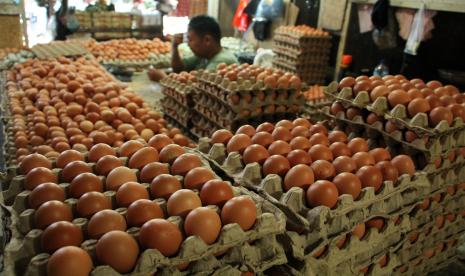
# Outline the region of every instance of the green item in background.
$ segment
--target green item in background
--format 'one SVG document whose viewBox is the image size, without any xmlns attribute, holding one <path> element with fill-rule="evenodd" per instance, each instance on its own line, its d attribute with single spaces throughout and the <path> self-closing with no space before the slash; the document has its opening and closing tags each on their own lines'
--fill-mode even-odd
<svg viewBox="0 0 465 276">
<path fill-rule="evenodd" d="M 230 52 L 228 50 L 222 49 L 219 53 L 210 60 L 198 57 L 194 55 L 189 57 L 183 58 L 183 62 L 185 71 L 198 70 L 200 69 L 215 70 L 218 64 L 223 63 L 229 64 L 238 63 L 237 58 Z"/>
</svg>

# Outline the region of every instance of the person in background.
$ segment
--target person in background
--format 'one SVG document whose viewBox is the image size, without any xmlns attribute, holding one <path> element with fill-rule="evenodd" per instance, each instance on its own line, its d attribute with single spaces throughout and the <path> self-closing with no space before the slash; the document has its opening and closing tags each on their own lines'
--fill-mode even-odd
<svg viewBox="0 0 465 276">
<path fill-rule="evenodd" d="M 62 2 L 61 6 L 55 14 L 56 22 L 56 33 L 55 40 L 66 40 L 66 36 L 72 34 L 72 31 L 67 28 L 66 23 L 66 16 L 68 12 L 68 0 L 62 0 Z"/>
</svg>

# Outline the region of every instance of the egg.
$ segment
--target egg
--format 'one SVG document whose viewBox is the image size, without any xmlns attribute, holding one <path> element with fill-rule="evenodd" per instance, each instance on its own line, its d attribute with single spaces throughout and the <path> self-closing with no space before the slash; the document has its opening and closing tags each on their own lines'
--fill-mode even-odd
<svg viewBox="0 0 465 276">
<path fill-rule="evenodd" d="M 293 187 L 299 187 L 305 190 L 314 182 L 314 176 L 313 171 L 309 166 L 302 164 L 300 164 L 293 167 L 289 170 L 285 176 L 284 181 L 284 187 L 286 191 Z"/>
<path fill-rule="evenodd" d="M 30 154 L 26 156 L 25 156 L 23 160 L 21 162 L 19 166 L 22 173 L 25 174 L 29 173 L 32 169 L 39 167 L 43 167 L 48 169 L 52 169 L 52 165 L 51 161 L 46 158 L 45 156 L 38 154 Z"/>
<path fill-rule="evenodd" d="M 184 188 L 189 189 L 195 189 L 200 190 L 205 183 L 210 180 L 215 178 L 215 176 L 213 172 L 209 169 L 204 167 L 198 167 L 191 170 L 185 175 L 184 180 Z"/>
<path fill-rule="evenodd" d="M 68 246 L 80 246 L 83 241 L 83 234 L 80 228 L 70 222 L 66 221 L 59 221 L 54 223 L 53 223 L 46 228 L 42 234 L 41 240 L 42 246 L 42 250 L 46 252 L 51 253 L 63 247 Z"/>
<path fill-rule="evenodd" d="M 268 122 L 264 122 L 266 123 L 263 123 L 257 126 L 256 130 L 257 134 L 259 132 L 266 132 L 271 133 L 274 129 L 274 125 Z"/>
<path fill-rule="evenodd" d="M 191 190 L 185 189 L 180 189 L 172 194 L 169 198 L 167 202 L 167 211 L 170 216 L 178 216 L 185 217 L 192 210 L 198 207 L 201 207 L 201 201 L 198 195 Z"/>
<path fill-rule="evenodd" d="M 374 102 L 377 98 L 382 97 L 387 97 L 390 91 L 388 87 L 385 85 L 378 85 L 380 86 L 376 86 L 370 93 L 370 97 L 372 102 Z"/>
<path fill-rule="evenodd" d="M 126 215 L 126 219 L 129 226 L 133 226 L 140 227 L 146 222 L 152 219 L 159 218 L 164 218 L 163 211 L 157 203 L 147 199 L 138 199 L 129 205 Z"/>
<path fill-rule="evenodd" d="M 171 173 L 175 175 L 180 175 L 184 176 L 185 175 L 192 169 L 202 166 L 202 162 L 200 158 L 196 155 L 189 153 L 185 153 L 176 158 L 171 167 Z"/>
<path fill-rule="evenodd" d="M 134 153 L 143 148 L 145 146 L 140 142 L 135 140 L 131 140 L 122 144 L 120 148 L 119 149 L 119 156 L 127 157 L 131 157 Z"/>
<path fill-rule="evenodd" d="M 222 226 L 220 217 L 213 209 L 206 207 L 199 207 L 192 210 L 186 217 L 184 224 L 184 230 L 188 236 L 198 236 L 208 245 L 214 243 L 219 235 Z"/>
<path fill-rule="evenodd" d="M 226 182 L 221 180 L 214 179 L 206 182 L 203 186 L 200 192 L 200 199 L 204 205 L 216 205 L 221 207 L 227 201 L 233 197 L 233 191 L 230 185 Z"/>
<path fill-rule="evenodd" d="M 111 190 L 116 191 L 119 187 L 125 183 L 130 182 L 137 182 L 137 177 L 135 171 L 126 167 L 117 167 L 110 171 L 106 179 L 105 186 L 106 190 Z"/>
<path fill-rule="evenodd" d="M 113 210 L 106 210 L 106 209 L 98 212 L 93 215 L 90 219 L 87 226 L 87 232 L 89 237 L 93 239 L 99 239 L 103 235 L 108 232 L 116 230 L 125 231 L 127 227 L 125 218 L 117 212 Z"/>
<path fill-rule="evenodd" d="M 302 164 L 309 165 L 312 161 L 310 155 L 305 151 L 298 149 L 297 150 L 293 150 L 291 151 L 287 154 L 287 158 L 289 162 L 291 167 L 292 167 L 298 164 Z"/>
<path fill-rule="evenodd" d="M 320 160 L 332 161 L 333 160 L 333 156 L 332 152 L 327 146 L 323 145 L 314 145 L 310 148 L 309 153 L 313 161 Z"/>
<path fill-rule="evenodd" d="M 332 115 L 336 115 L 340 112 L 344 112 L 345 110 L 344 106 L 341 103 L 336 101 L 336 102 L 333 103 L 330 108 L 330 112 Z"/>
<path fill-rule="evenodd" d="M 348 141 L 348 137 L 347 136 L 344 132 L 336 130 L 332 130 L 334 131 L 329 132 L 328 137 L 328 139 L 331 144 L 337 142 L 345 143 Z"/>
<path fill-rule="evenodd" d="M 295 119 L 292 123 L 294 127 L 294 130 L 297 126 L 301 126 L 307 128 L 307 129 L 311 127 L 312 125 L 308 119 L 304 118 L 298 118 L 296 119 Z"/>
<path fill-rule="evenodd" d="M 401 89 L 399 89 L 392 91 L 388 96 L 388 101 L 392 109 L 393 108 L 398 104 L 405 105 L 409 103 L 411 99 L 407 92 Z"/>
<path fill-rule="evenodd" d="M 291 131 L 292 138 L 293 137 L 301 137 L 308 138 L 310 135 L 309 128 L 302 126 L 295 126 Z"/>
<path fill-rule="evenodd" d="M 432 109 L 429 114 L 429 122 L 431 127 L 435 127 L 436 126 L 442 121 L 446 121 L 446 123 L 450 126 L 452 123 L 453 119 L 453 115 L 451 111 L 447 108 L 446 107 L 438 106 L 439 107 L 432 108 Z"/>
<path fill-rule="evenodd" d="M 415 173 L 415 165 L 410 157 L 411 156 L 403 155 L 398 155 L 391 160 L 392 165 L 396 168 L 399 174 L 399 175 L 408 174 L 412 177 Z"/>
<path fill-rule="evenodd" d="M 47 275 L 54 276 L 69 275 L 71 270 L 75 276 L 82 276 L 89 275 L 92 269 L 93 265 L 92 260 L 88 253 L 84 250 L 79 247 L 75 246 L 66 246 L 59 249 L 52 254 L 48 260 L 46 270 L 47 268 Z"/>
<path fill-rule="evenodd" d="M 358 152 L 368 152 L 368 145 L 365 139 L 357 137 L 358 138 L 354 138 L 349 141 L 348 146 L 351 151 L 352 155 L 353 155 Z"/>
<path fill-rule="evenodd" d="M 70 182 L 77 176 L 83 173 L 90 173 L 92 172 L 92 168 L 86 163 L 82 161 L 73 161 L 69 163 L 68 163 L 61 172 L 61 178 L 66 182 Z"/>
<path fill-rule="evenodd" d="M 344 172 L 354 173 L 357 169 L 357 166 L 355 162 L 351 157 L 345 156 L 340 156 L 336 158 L 332 163 L 335 169 L 337 174 Z"/>
<path fill-rule="evenodd" d="M 96 245 L 96 254 L 97 258 L 101 264 L 108 265 L 115 269 L 118 273 L 126 273 L 131 272 L 136 263 L 139 252 L 139 247 L 135 239 L 130 235 L 125 232 L 121 231 L 110 231 L 101 237 L 98 241 Z"/>
<path fill-rule="evenodd" d="M 211 137 L 211 143 L 214 144 L 216 143 L 227 144 L 229 140 L 233 137 L 233 135 L 229 130 L 223 129 L 221 129 L 214 132 Z"/>
<path fill-rule="evenodd" d="M 45 202 L 53 200 L 61 201 L 65 201 L 65 193 L 63 188 L 54 183 L 44 183 L 39 185 L 29 194 L 28 199 L 28 204 L 30 208 L 36 209 Z"/>
<path fill-rule="evenodd" d="M 373 218 L 369 220 L 365 223 L 368 228 L 377 228 L 380 233 L 383 228 L 385 223 L 383 218 L 379 217 L 375 218 Z"/>
<path fill-rule="evenodd" d="M 163 198 L 166 200 L 175 192 L 181 189 L 182 187 L 180 181 L 175 177 L 171 175 L 163 173 L 155 177 L 151 183 L 150 189 L 151 191 L 151 195 L 155 198 Z"/>
<path fill-rule="evenodd" d="M 383 176 L 380 169 L 376 167 L 372 166 L 364 166 L 359 169 L 358 170 L 356 174 L 362 182 L 362 186 L 363 188 L 368 187 L 373 187 L 376 193 L 381 187 L 383 182 Z"/>
<path fill-rule="evenodd" d="M 236 134 L 244 134 L 250 137 L 254 136 L 256 133 L 256 131 L 254 127 L 250 125 L 244 125 L 239 128 L 238 129 L 235 133 Z"/>
<path fill-rule="evenodd" d="M 255 203 L 250 197 L 246 196 L 238 196 L 233 198 L 232 198 L 225 203 L 221 211 L 221 220 L 225 226 L 226 225 L 232 223 L 238 223 L 242 230 L 246 231 L 252 228 L 256 221 L 257 211 Z"/>
<path fill-rule="evenodd" d="M 355 161 L 357 168 L 358 169 L 364 166 L 373 165 L 375 164 L 375 160 L 374 160 L 373 156 L 366 152 L 356 152 L 352 157 L 353 160 Z"/>
<path fill-rule="evenodd" d="M 261 145 L 265 147 L 268 147 L 274 140 L 271 134 L 272 133 L 270 133 L 263 131 L 259 131 L 261 132 L 257 132 L 252 138 L 252 143 Z"/>
<path fill-rule="evenodd" d="M 345 77 L 339 82 L 339 86 L 338 87 L 340 91 L 342 88 L 346 88 L 346 87 L 350 88 L 356 84 L 356 82 L 354 78 L 352 77 Z"/>
<path fill-rule="evenodd" d="M 338 190 L 339 194 L 348 194 L 352 195 L 353 199 L 356 200 L 360 194 L 362 184 L 359 178 L 355 175 L 351 173 L 347 172 L 344 172 L 339 174 L 334 177 L 333 182 L 336 186 Z"/>
<path fill-rule="evenodd" d="M 96 164 L 94 169 L 97 174 L 106 176 L 110 171 L 118 167 L 123 166 L 123 161 L 117 157 L 112 155 L 107 155 L 100 158 L 99 159 Z"/>
<path fill-rule="evenodd" d="M 35 228 L 44 229 L 51 224 L 58 221 L 71 221 L 73 218 L 71 207 L 64 203 L 60 201 L 55 200 L 51 200 L 44 203 L 37 209 L 34 216 L 35 224 Z"/>
<path fill-rule="evenodd" d="M 154 148 L 158 151 L 160 151 L 166 146 L 174 143 L 172 139 L 168 136 L 164 134 L 157 134 L 151 138 L 148 143 L 149 145 L 150 146 Z"/>
<path fill-rule="evenodd" d="M 390 152 L 383 148 L 376 148 L 371 150 L 370 149 L 369 153 L 373 158 L 376 164 L 377 163 L 383 161 L 387 161 L 391 160 L 391 157 Z"/>
<path fill-rule="evenodd" d="M 336 206 L 339 195 L 337 188 L 334 183 L 326 180 L 318 180 L 311 185 L 307 190 L 306 194 L 307 204 L 312 207 L 322 206 L 326 206 L 332 208 Z"/>
<path fill-rule="evenodd" d="M 177 157 L 187 152 L 180 146 L 176 144 L 169 144 L 171 145 L 167 145 L 160 151 L 159 156 L 160 162 L 167 163 L 171 164 Z"/>
<path fill-rule="evenodd" d="M 174 224 L 166 220 L 155 218 L 157 219 L 152 219 L 144 223 L 141 228 L 139 234 L 139 240 L 141 245 L 145 248 L 156 249 L 165 256 L 169 257 L 177 254 L 183 240 L 182 234 L 178 227 Z"/>
<path fill-rule="evenodd" d="M 292 149 L 292 148 L 287 142 L 280 140 L 276 141 L 275 141 L 268 147 L 268 151 L 270 155 L 281 155 L 286 156 Z"/>
<path fill-rule="evenodd" d="M 396 183 L 398 179 L 399 174 L 397 169 L 395 166 L 394 167 L 390 161 L 380 161 L 382 162 L 378 162 L 375 166 L 376 167 L 380 170 L 383 176 L 383 181 L 391 181 L 394 183 Z"/>
<path fill-rule="evenodd" d="M 354 227 L 354 229 L 352 231 L 352 235 L 356 236 L 360 240 L 362 239 L 365 234 L 366 228 L 365 223 L 361 223 Z"/>
<path fill-rule="evenodd" d="M 169 168 L 168 164 L 161 163 L 157 162 L 154 162 L 147 164 L 141 169 L 139 178 L 141 182 L 146 183 L 151 183 L 155 177 L 161 174 L 169 174 Z"/>
<path fill-rule="evenodd" d="M 47 168 L 42 167 L 38 167 L 29 171 L 25 177 L 24 182 L 24 188 L 27 190 L 32 190 L 39 185 L 43 183 L 58 183 L 58 178 L 56 174 L 54 172 Z"/>
<path fill-rule="evenodd" d="M 97 176 L 92 173 L 81 173 L 72 180 L 68 191 L 69 195 L 74 198 L 79 198 L 85 193 L 91 191 L 103 192 L 103 185 L 101 179 Z"/>
<path fill-rule="evenodd" d="M 263 172 L 263 174 L 267 175 L 270 174 L 277 174 L 281 176 L 283 176 L 287 173 L 290 168 L 290 164 L 288 160 L 288 159 L 280 155 L 272 155 L 266 160 L 265 161 L 262 168 Z"/>
<path fill-rule="evenodd" d="M 289 142 L 293 137 L 289 129 L 285 127 L 281 126 L 276 126 L 272 133 L 272 136 L 275 141 L 279 140 L 283 140 L 284 141 Z"/>
<path fill-rule="evenodd" d="M 131 155 L 131 156 L 128 163 L 128 167 L 136 169 L 141 169 L 146 165 L 152 162 L 157 162 L 159 159 L 159 155 L 157 150 L 151 147 L 144 147 L 140 149 L 139 149 Z"/>
<path fill-rule="evenodd" d="M 333 157 L 338 158 L 336 157 L 343 156 L 351 156 L 351 151 L 349 147 L 345 143 L 341 142 L 333 142 L 329 147 L 330 151 L 331 150 Z"/>
<path fill-rule="evenodd" d="M 76 211 L 79 216 L 85 218 L 89 218 L 96 213 L 102 210 L 111 209 L 111 202 L 104 194 L 99 192 L 92 191 L 84 194 L 80 197 L 77 203 L 76 207 Z"/>
<path fill-rule="evenodd" d="M 125 183 L 119 187 L 116 193 L 116 202 L 119 207 L 127 207 L 132 203 L 137 200 L 142 199 L 147 199 L 149 198 L 149 194 L 145 186 L 136 182 L 127 182 Z"/>
<path fill-rule="evenodd" d="M 96 162 L 101 158 L 104 156 L 116 156 L 116 154 L 115 150 L 108 145 L 106 144 L 100 143 L 95 145 L 89 150 L 88 157 L 88 161 L 91 162 Z"/>
</svg>

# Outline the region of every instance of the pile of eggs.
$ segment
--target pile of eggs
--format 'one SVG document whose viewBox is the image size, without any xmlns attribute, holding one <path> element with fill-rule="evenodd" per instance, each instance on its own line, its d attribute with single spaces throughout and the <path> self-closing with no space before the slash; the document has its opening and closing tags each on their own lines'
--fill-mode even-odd
<svg viewBox="0 0 465 276">
<path fill-rule="evenodd" d="M 412 176 L 415 172 L 415 164 L 409 156 L 401 155 L 391 158 L 391 154 L 385 148 L 375 148 L 370 151 L 366 140 L 362 138 L 354 138 L 349 141 L 347 135 L 343 132 L 338 130 L 328 131 L 321 123 L 312 125 L 307 119 L 299 118 L 292 122 L 288 120 L 283 120 L 274 125 L 270 123 L 264 123 L 255 128 L 249 125 L 245 125 L 239 128 L 234 135 L 229 131 L 224 129 L 216 131 L 211 137 L 211 144 L 220 143 L 225 144 L 227 153 L 236 152 L 241 154 L 244 165 L 256 162 L 261 165 L 263 175 L 275 174 L 281 176 L 283 180 L 283 190 L 287 191 L 293 187 L 299 187 L 305 190 L 308 207 L 325 206 L 332 208 L 336 208 L 339 195 L 344 194 L 351 194 L 354 200 L 358 199 L 362 189 L 366 187 L 373 187 L 375 192 L 379 192 L 385 180 L 396 182 L 400 175 L 407 174 Z"/>
<path fill-rule="evenodd" d="M 295 89 L 300 91 L 302 83 L 299 77 L 291 73 L 284 73 L 281 69 L 265 68 L 254 65 L 250 65 L 245 63 L 240 65 L 234 64 L 226 65 L 225 62 L 217 65 L 217 73 L 231 81 L 244 80 L 248 80 L 252 83 L 255 83 L 257 81 L 263 81 L 264 85 L 268 88 L 273 89 L 286 89 L 290 88 Z"/>
<path fill-rule="evenodd" d="M 71 148 L 83 152 L 91 148 L 94 144 L 103 143 L 117 147 L 127 140 L 137 140 L 145 143 L 157 133 L 163 133 L 168 135 L 179 145 L 186 146 L 190 144 L 187 138 L 181 134 L 179 129 L 168 129 L 165 121 L 160 114 L 150 109 L 141 97 L 126 89 L 124 85 L 117 82 L 93 60 L 88 60 L 81 58 L 74 60 L 62 57 L 57 59 L 43 60 L 32 59 L 17 65 L 7 75 L 6 90 L 9 100 L 9 110 L 12 116 L 12 128 L 17 160 L 21 161 L 28 153 L 36 152 L 51 158 L 56 158 L 62 152 Z"/>
<path fill-rule="evenodd" d="M 34 227 L 43 230 L 41 247 L 42 251 L 52 254 L 48 263 L 48 275 L 62 275 L 66 269 L 74 268 L 87 274 L 92 268 L 92 261 L 87 252 L 79 248 L 85 239 L 96 239 L 96 260 L 97 264 L 110 266 L 120 273 L 128 273 L 134 268 L 141 250 L 149 248 L 158 249 L 164 256 L 171 257 L 178 253 L 186 236 L 198 236 L 208 245 L 215 243 L 224 224 L 237 223 L 245 232 L 253 227 L 257 216 L 257 208 L 254 201 L 248 195 L 234 195 L 231 185 L 217 177 L 212 170 L 204 166 L 199 156 L 186 152 L 185 148 L 173 143 L 169 137 L 163 134 L 157 134 L 146 144 L 136 140 L 127 141 L 117 149 L 102 143 L 94 145 L 87 154 L 71 149 L 61 152 L 53 163 L 43 155 L 33 154 L 25 156 L 19 166 L 20 171 L 25 174 L 24 188 L 30 191 L 28 198 L 28 207 L 34 209 Z M 89 221 L 82 229 L 71 222 L 75 218 L 85 218 Z M 125 232 L 130 227 L 140 227 L 138 239 Z M 75 211 L 64 201 L 68 198 L 77 199 Z M 184 219 L 182 225 L 177 225 L 171 221 L 175 215 Z M 114 191 L 114 204 L 107 195 L 108 191 Z M 125 215 L 112 209 L 127 208 Z M 160 201 L 166 201 L 166 213 L 160 206 Z M 69 183 L 67 190 L 57 183 Z"/>
<path fill-rule="evenodd" d="M 301 36 L 312 37 L 316 37 L 329 36 L 329 33 L 320 29 L 318 29 L 305 25 L 298 25 L 296 26 L 281 26 L 274 32 L 285 34 L 296 35 Z"/>
<path fill-rule="evenodd" d="M 420 79 L 407 80 L 404 76 L 400 75 L 393 76 L 389 75 L 384 77 L 373 76 L 369 77 L 365 76 L 360 76 L 356 78 L 351 77 L 347 77 L 341 80 L 339 84 L 339 90 L 346 88 L 352 88 L 354 98 L 360 91 L 367 91 L 370 97 L 370 101 L 373 102 L 380 97 L 386 97 L 390 108 L 393 108 L 398 105 L 405 105 L 408 117 L 412 118 L 419 113 L 427 113 L 430 127 L 434 127 L 442 121 L 446 121 L 449 126 L 452 124 L 454 118 L 459 117 L 465 122 L 465 96 L 453 85 L 444 85 L 440 82 L 435 80 L 426 83 Z M 361 115 L 361 111 L 356 108 L 352 108 L 346 111 L 349 119 L 357 115 Z M 331 109 L 332 114 L 345 110 L 340 103 L 334 103 Z M 379 119 L 377 115 L 373 113 L 369 115 L 372 118 L 367 118 L 367 123 L 374 123 Z M 393 129 L 394 125 L 389 128 Z"/>
<path fill-rule="evenodd" d="M 157 38 L 152 39 L 154 40 L 128 38 L 126 39 L 115 39 L 103 42 L 98 42 L 91 40 L 81 42 L 92 54 L 95 57 L 99 60 L 121 60 L 125 61 L 130 60 L 144 60 L 148 59 L 150 54 L 166 54 L 170 52 L 171 46 L 170 42 L 164 42 Z"/>
</svg>

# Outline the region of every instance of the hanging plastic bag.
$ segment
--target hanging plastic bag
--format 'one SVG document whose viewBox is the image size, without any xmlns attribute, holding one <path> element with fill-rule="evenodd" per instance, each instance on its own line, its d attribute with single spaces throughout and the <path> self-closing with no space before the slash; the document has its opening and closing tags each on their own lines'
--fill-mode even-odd
<svg viewBox="0 0 465 276">
<path fill-rule="evenodd" d="M 260 17 L 265 18 L 271 21 L 275 20 L 274 19 L 282 17 L 283 13 L 284 5 L 282 0 L 261 0 L 257 8 L 256 17 Z"/>
<path fill-rule="evenodd" d="M 56 22 L 55 15 L 54 15 L 50 17 L 49 16 L 46 30 L 46 41 L 49 42 L 54 40 L 56 36 Z"/>
<path fill-rule="evenodd" d="M 238 29 L 240 31 L 245 31 L 247 30 L 250 23 L 250 20 L 248 14 L 244 12 L 244 10 L 248 4 L 249 4 L 250 0 L 240 0 L 239 4 L 234 15 L 232 24 L 234 28 Z"/>
<path fill-rule="evenodd" d="M 407 40 L 406 46 L 404 52 L 411 55 L 417 55 L 417 51 L 420 44 L 423 38 L 425 13 L 425 8 L 424 3 L 421 8 L 416 12 L 412 25 L 409 36 Z"/>
</svg>

